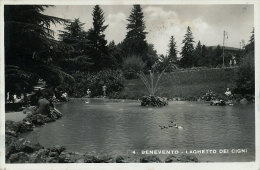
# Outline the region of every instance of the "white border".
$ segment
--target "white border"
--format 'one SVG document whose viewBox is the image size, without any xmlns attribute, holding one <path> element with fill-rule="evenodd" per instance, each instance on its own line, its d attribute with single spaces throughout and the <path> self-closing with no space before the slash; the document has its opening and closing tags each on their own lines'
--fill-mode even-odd
<svg viewBox="0 0 260 170">
<path fill-rule="evenodd" d="M 259 102 L 260 91 L 259 87 L 260 83 L 259 77 L 260 69 L 260 64 L 259 52 L 260 42 L 259 44 L 260 28 L 260 1 L 256 0 L 184 0 L 122 0 L 18 0 L 0 0 L 0 46 L 0 84 L 0 170 L 5 169 L 35 170 L 38 169 L 66 169 L 70 170 L 79 169 L 89 169 L 93 170 L 102 169 L 120 170 L 124 169 L 128 170 L 139 169 L 152 170 L 156 169 L 160 170 L 173 169 L 177 170 L 196 169 L 214 170 L 225 169 L 232 170 L 230 169 L 239 170 L 260 170 L 260 125 L 260 100 Z M 158 164 L 154 163 L 133 163 L 121 164 L 113 163 L 105 164 L 101 163 L 95 164 L 47 164 L 5 164 L 5 157 L 4 159 L 5 149 L 4 133 L 5 131 L 4 124 L 5 120 L 4 101 L 4 24 L 3 20 L 4 12 L 4 4 L 38 4 L 61 5 L 93 5 L 97 4 L 104 5 L 123 5 L 142 4 L 161 5 L 170 4 L 174 5 L 197 4 L 245 4 L 254 4 L 254 13 L 255 35 L 255 68 L 256 76 L 255 87 L 256 92 L 255 99 L 255 123 L 256 127 L 255 132 L 255 136 L 256 162 L 240 163 L 177 163 L 173 164 L 161 163 Z"/>
</svg>

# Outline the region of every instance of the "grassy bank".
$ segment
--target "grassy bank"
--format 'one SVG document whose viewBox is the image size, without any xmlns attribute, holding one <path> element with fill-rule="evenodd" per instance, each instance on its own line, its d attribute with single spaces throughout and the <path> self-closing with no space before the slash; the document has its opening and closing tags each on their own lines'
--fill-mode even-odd
<svg viewBox="0 0 260 170">
<path fill-rule="evenodd" d="M 162 77 L 157 95 L 166 97 L 171 98 L 175 97 L 179 97 L 187 99 L 201 96 L 206 93 L 207 90 L 213 90 L 213 92 L 220 94 L 224 93 L 227 87 L 231 88 L 231 89 L 235 87 L 235 78 L 236 68 L 215 68 L 213 69 L 207 68 L 203 69 L 191 70 L 179 70 L 175 72 L 167 73 Z M 149 95 L 143 83 L 140 79 L 133 79 L 131 80 L 125 80 L 125 86 L 123 90 L 116 96 L 119 98 L 137 99 L 144 95 Z"/>
</svg>

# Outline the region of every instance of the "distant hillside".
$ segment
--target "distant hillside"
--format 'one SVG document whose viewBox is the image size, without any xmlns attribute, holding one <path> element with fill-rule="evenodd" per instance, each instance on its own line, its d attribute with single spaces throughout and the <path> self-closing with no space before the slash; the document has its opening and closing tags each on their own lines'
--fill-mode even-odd
<svg viewBox="0 0 260 170">
<path fill-rule="evenodd" d="M 233 47 L 224 46 L 225 49 L 225 50 L 234 51 L 238 51 L 241 49 Z M 213 50 L 217 48 L 217 46 L 207 46 L 208 48 L 212 48 Z M 222 46 L 220 46 L 222 50 L 223 46 Z"/>
<path fill-rule="evenodd" d="M 205 94 L 209 89 L 214 91 L 215 93 L 223 95 L 227 88 L 233 89 L 235 86 L 235 76 L 237 68 L 203 68 L 205 69 L 192 70 L 188 70 L 184 71 L 182 70 L 170 73 L 166 73 L 163 75 L 159 84 L 158 95 L 163 96 L 170 98 L 177 97 L 187 98 L 194 97 L 196 98 Z M 124 88 L 117 97 L 119 98 L 136 99 L 148 94 L 143 83 L 140 79 L 134 79 L 132 80 L 125 80 Z"/>
</svg>

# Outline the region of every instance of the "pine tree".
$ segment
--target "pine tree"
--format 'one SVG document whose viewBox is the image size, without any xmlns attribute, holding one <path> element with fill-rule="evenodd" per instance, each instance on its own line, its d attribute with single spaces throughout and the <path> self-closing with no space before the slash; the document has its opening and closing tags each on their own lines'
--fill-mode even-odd
<svg viewBox="0 0 260 170">
<path fill-rule="evenodd" d="M 130 15 L 128 19 L 126 19 L 130 22 L 127 25 L 127 32 L 125 40 L 124 38 L 123 46 L 125 52 L 125 56 L 135 55 L 137 56 L 141 56 L 145 55 L 147 48 L 146 36 L 147 32 L 145 32 L 145 28 L 144 17 L 141 6 L 139 5 L 134 5 Z"/>
<path fill-rule="evenodd" d="M 94 62 L 93 69 L 98 70 L 109 67 L 109 65 L 111 61 L 108 54 L 107 39 L 106 41 L 104 32 L 108 26 L 109 25 L 104 25 L 105 20 L 104 18 L 104 14 L 102 10 L 99 6 L 100 5 L 96 5 L 93 10 L 92 14 L 93 18 L 93 28 L 92 28 L 88 31 L 88 35 L 87 38 L 89 41 L 89 43 L 88 52 Z"/>
<path fill-rule="evenodd" d="M 246 51 L 249 51 L 253 49 L 254 50 L 255 41 L 254 36 L 255 38 L 254 31 L 254 27 L 253 30 L 252 30 L 250 38 L 249 43 L 246 47 Z"/>
<path fill-rule="evenodd" d="M 84 23 L 81 23 L 79 19 L 77 17 L 73 22 L 69 22 L 71 23 L 65 25 L 64 31 L 60 31 L 61 33 L 60 35 L 59 33 L 60 39 L 61 41 L 71 46 L 72 47 L 70 51 L 68 51 L 65 61 L 64 59 L 60 64 L 64 70 L 68 72 L 72 72 L 80 70 L 81 71 L 87 71 L 89 70 L 89 66 L 92 65 L 91 61 L 88 55 L 86 50 L 88 46 L 87 33 L 83 30 Z"/>
<path fill-rule="evenodd" d="M 85 50 L 86 50 L 87 42 L 86 35 L 87 35 L 83 28 L 84 23 L 81 23 L 79 19 L 77 18 L 72 22 L 70 23 L 65 25 L 64 31 L 60 31 L 59 37 L 61 41 L 73 47 L 73 56 L 70 55 L 70 57 L 75 57 L 76 56 L 84 54 Z"/>
<path fill-rule="evenodd" d="M 215 50 L 216 65 L 215 66 L 221 65 L 222 63 L 222 57 L 223 51 L 221 47 L 220 46 L 219 44 Z"/>
<path fill-rule="evenodd" d="M 201 66 L 200 63 L 201 58 L 202 54 L 202 46 L 200 40 L 197 44 L 196 49 L 195 47 L 194 55 L 195 59 L 194 64 L 196 66 Z"/>
<path fill-rule="evenodd" d="M 208 57 L 207 59 L 208 55 L 208 50 L 206 46 L 204 45 L 202 45 L 201 57 L 200 64 L 202 66 L 208 66 Z"/>
<path fill-rule="evenodd" d="M 182 47 L 181 56 L 182 56 L 181 61 L 181 66 L 185 68 L 187 67 L 191 67 L 194 66 L 194 56 L 192 55 L 194 55 L 193 51 L 194 53 L 194 49 L 193 42 L 194 42 L 193 38 L 192 33 L 189 26 L 188 26 L 186 34 L 185 34 L 183 42 L 181 42 L 185 45 Z"/>
<path fill-rule="evenodd" d="M 249 39 L 250 44 L 254 43 L 254 27 L 251 33 L 250 40 Z"/>
<path fill-rule="evenodd" d="M 177 60 L 177 53 L 176 44 L 175 40 L 173 36 L 171 36 L 169 45 L 168 48 L 169 46 L 168 55 L 170 62 L 170 63 L 175 64 L 176 64 Z"/>
</svg>

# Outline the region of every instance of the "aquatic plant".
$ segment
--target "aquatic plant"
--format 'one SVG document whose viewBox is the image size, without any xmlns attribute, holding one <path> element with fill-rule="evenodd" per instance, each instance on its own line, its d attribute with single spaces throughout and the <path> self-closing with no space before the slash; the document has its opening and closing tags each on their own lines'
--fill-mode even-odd
<svg viewBox="0 0 260 170">
<path fill-rule="evenodd" d="M 160 73 L 158 74 L 157 79 L 156 79 L 154 75 L 155 73 L 153 67 L 150 71 L 149 69 L 149 73 L 150 81 L 148 77 L 142 72 L 141 71 L 138 75 L 144 84 L 146 88 L 151 96 L 155 96 L 155 94 L 158 90 L 160 81 L 166 69 L 166 68 Z"/>
</svg>

